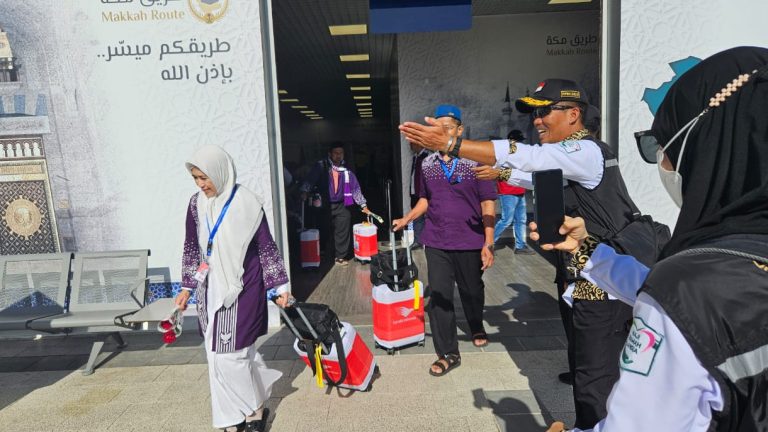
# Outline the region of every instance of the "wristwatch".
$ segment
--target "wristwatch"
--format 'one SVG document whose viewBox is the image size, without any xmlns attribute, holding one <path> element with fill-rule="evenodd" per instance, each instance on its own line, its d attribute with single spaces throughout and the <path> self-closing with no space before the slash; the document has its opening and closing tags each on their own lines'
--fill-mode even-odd
<svg viewBox="0 0 768 432">
<path fill-rule="evenodd" d="M 508 181 L 511 175 L 512 170 L 508 168 L 506 168 L 500 170 L 499 174 L 497 179 L 501 181 L 506 182 Z"/>
<path fill-rule="evenodd" d="M 488 244 L 486 244 L 485 247 L 489 249 L 489 251 L 493 254 L 495 254 L 494 244 L 492 243 Z"/>
<path fill-rule="evenodd" d="M 456 141 L 453 147 L 448 153 L 448 155 L 454 158 L 458 158 L 461 145 L 461 144 L 463 140 L 461 137 L 456 137 Z"/>
</svg>

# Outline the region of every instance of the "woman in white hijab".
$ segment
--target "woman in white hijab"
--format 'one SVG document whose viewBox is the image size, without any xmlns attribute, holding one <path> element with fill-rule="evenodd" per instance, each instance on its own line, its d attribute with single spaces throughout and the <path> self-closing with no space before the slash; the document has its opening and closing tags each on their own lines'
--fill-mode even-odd
<svg viewBox="0 0 768 432">
<path fill-rule="evenodd" d="M 280 254 L 270 233 L 261 200 L 256 194 L 236 182 L 236 171 L 231 157 L 220 147 L 209 145 L 200 148 L 185 164 L 200 190 L 191 197 L 187 212 L 182 277 L 182 289 L 176 298 L 177 305 L 184 309 L 193 291 L 196 295 L 200 332 L 204 337 L 208 363 L 211 394 L 213 426 L 228 431 L 263 431 L 267 420 L 264 405 L 270 395 L 272 385 L 282 373 L 268 368 L 254 346 L 256 339 L 267 331 L 267 290 L 275 288 L 279 296 L 275 302 L 283 308 L 288 300 L 288 277 Z"/>
</svg>

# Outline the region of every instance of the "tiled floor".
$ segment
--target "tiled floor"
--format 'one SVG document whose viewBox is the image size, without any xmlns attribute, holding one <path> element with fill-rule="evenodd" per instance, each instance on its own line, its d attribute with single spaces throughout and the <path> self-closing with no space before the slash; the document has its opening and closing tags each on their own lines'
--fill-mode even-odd
<svg viewBox="0 0 768 432">
<path fill-rule="evenodd" d="M 570 388 L 557 382 L 557 374 L 566 369 L 565 342 L 555 299 L 552 268 L 542 257 L 515 255 L 507 248 L 497 251 L 496 265 L 486 273 L 486 319 L 490 345 L 477 349 L 461 330 L 462 366 L 441 378 L 430 377 L 426 372 L 435 355 L 427 327 L 426 345 L 406 348 L 391 356 L 380 350 L 374 350 L 381 373 L 369 393 L 353 393 L 315 388 L 309 372 L 293 350 L 293 336 L 286 330 L 273 331 L 259 340 L 259 350 L 269 366 L 281 370 L 285 375 L 275 386 L 270 402 L 272 431 L 420 430 L 501 431 L 541 431 L 554 419 L 573 420 Z M 193 320 L 185 320 L 185 332 L 175 344 L 165 347 L 156 331 L 126 333 L 127 348 L 119 349 L 109 341 L 105 346 L 95 373 L 85 378 L 76 370 L 86 364 L 93 336 L 46 336 L 33 341 L 30 334 L 0 341 L 0 430 L 60 431 L 69 430 L 211 430 L 205 354 Z M 370 320 L 370 286 L 368 267 L 354 262 L 347 267 L 333 267 L 309 297 L 309 301 L 331 304 L 343 319 L 351 320 L 367 345 L 373 349 L 373 331 Z M 170 406 L 184 406 L 182 419 L 170 411 Z M 415 259 L 424 268 L 423 251 L 417 251 Z"/>
</svg>

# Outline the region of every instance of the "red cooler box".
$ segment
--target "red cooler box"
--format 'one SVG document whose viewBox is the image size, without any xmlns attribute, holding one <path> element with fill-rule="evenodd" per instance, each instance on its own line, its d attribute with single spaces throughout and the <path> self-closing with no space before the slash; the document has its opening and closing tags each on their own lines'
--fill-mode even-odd
<svg viewBox="0 0 768 432">
<path fill-rule="evenodd" d="M 354 245 L 354 252 L 355 258 L 361 261 L 369 262 L 372 256 L 378 253 L 377 232 L 377 227 L 373 224 L 369 222 L 365 222 L 353 225 Z"/>
<path fill-rule="evenodd" d="M 393 291 L 389 286 L 385 284 L 374 286 L 372 292 L 372 306 L 374 338 L 377 346 L 387 349 L 390 354 L 397 348 L 413 344 L 423 344 L 425 339 L 425 328 L 423 286 L 420 281 L 416 280 L 409 289 L 397 292 Z"/>
<path fill-rule="evenodd" d="M 376 365 L 373 354 L 363 341 L 352 325 L 343 321 L 341 333 L 348 370 L 345 380 L 339 387 L 357 390 L 366 391 L 369 387 Z M 338 354 L 334 343 L 330 349 L 330 353 L 322 356 L 321 360 L 324 371 L 324 375 L 335 381 L 341 377 Z M 306 352 L 299 348 L 299 340 L 294 341 L 294 350 L 310 368 L 311 366 L 309 362 L 315 360 L 309 358 Z"/>
<path fill-rule="evenodd" d="M 312 267 L 320 267 L 320 249 L 319 230 L 315 229 L 308 229 L 302 231 L 300 234 L 301 256 L 301 265 L 303 268 Z"/>
</svg>

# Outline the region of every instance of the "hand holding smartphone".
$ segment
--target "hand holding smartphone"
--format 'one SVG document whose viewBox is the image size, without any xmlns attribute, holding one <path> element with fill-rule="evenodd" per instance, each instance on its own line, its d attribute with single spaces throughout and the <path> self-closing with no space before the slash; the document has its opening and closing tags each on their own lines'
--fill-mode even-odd
<svg viewBox="0 0 768 432">
<path fill-rule="evenodd" d="M 565 220 L 564 209 L 563 180 L 562 170 L 557 169 L 532 172 L 532 177 L 534 188 L 534 219 L 538 227 L 539 239 L 539 244 L 556 243 L 563 241 L 565 236 L 559 233 L 559 229 Z"/>
</svg>

